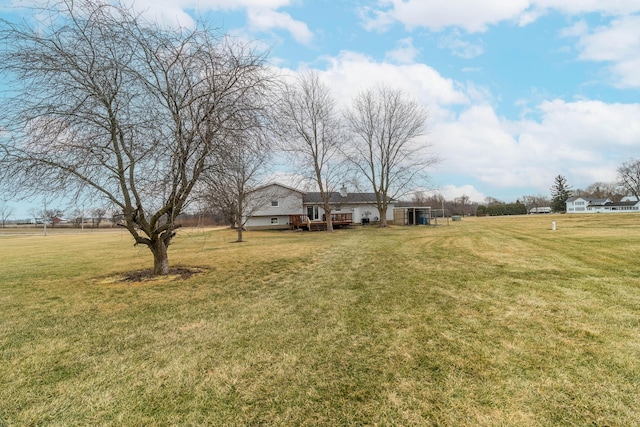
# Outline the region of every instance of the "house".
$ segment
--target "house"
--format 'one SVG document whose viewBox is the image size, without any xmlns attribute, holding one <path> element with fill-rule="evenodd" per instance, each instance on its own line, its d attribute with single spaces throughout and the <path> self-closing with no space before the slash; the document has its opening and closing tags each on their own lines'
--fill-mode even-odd
<svg viewBox="0 0 640 427">
<path fill-rule="evenodd" d="M 578 197 L 570 197 L 566 202 L 566 213 L 623 213 L 640 212 L 640 201 L 636 198 L 632 196 L 625 196 L 620 200 L 622 201 L 614 202 L 607 198 L 593 198 L 580 196 Z"/>
<path fill-rule="evenodd" d="M 315 228 L 319 229 L 326 221 L 326 214 L 320 192 L 305 192 L 277 183 L 272 183 L 254 190 L 250 203 L 245 225 L 246 229 L 281 229 L 301 227 L 309 229 Z M 336 225 L 365 224 L 379 221 L 380 215 L 376 205 L 375 193 L 350 193 L 343 187 L 340 191 L 330 193 L 330 199 L 332 220 Z M 388 223 L 392 223 L 394 203 L 390 202 L 388 206 L 386 218 Z"/>
<path fill-rule="evenodd" d="M 379 221 L 380 215 L 377 206 L 375 193 L 349 193 L 344 186 L 339 192 L 334 192 L 330 193 L 329 202 L 332 207 L 332 214 L 351 214 L 352 222 L 356 224 L 366 224 Z M 320 192 L 310 192 L 303 195 L 304 214 L 312 220 L 310 221 L 325 220 L 324 204 Z M 393 213 L 394 203 L 392 202 L 388 205 L 386 218 L 388 222 L 393 222 Z"/>
</svg>

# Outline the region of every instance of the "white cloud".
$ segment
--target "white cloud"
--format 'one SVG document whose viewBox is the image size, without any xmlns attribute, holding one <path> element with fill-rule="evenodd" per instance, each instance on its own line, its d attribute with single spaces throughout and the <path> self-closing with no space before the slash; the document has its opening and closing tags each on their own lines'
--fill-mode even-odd
<svg viewBox="0 0 640 427">
<path fill-rule="evenodd" d="M 596 181 L 611 181 L 615 179 L 615 171 L 621 162 L 633 156 L 640 141 L 640 126 L 635 118 L 640 115 L 640 104 L 608 104 L 597 101 L 584 101 L 568 102 L 561 100 L 541 102 L 535 109 L 541 117 L 537 120 L 525 120 L 511 121 L 498 117 L 489 105 L 473 105 L 452 120 L 436 124 L 430 137 L 435 149 L 444 160 L 434 175 L 458 173 L 471 176 L 476 180 L 491 188 L 497 189 L 520 188 L 533 188 L 545 194 L 554 176 L 560 173 L 566 174 L 575 187 L 585 187 Z"/>
<path fill-rule="evenodd" d="M 532 0 L 531 3 L 533 8 L 540 10 L 556 10 L 562 13 L 570 15 L 575 15 L 587 13 L 600 13 L 608 15 L 624 15 L 640 11 L 640 1 L 636 0 Z"/>
<path fill-rule="evenodd" d="M 491 25 L 506 21 L 512 21 L 524 26 L 534 21 L 549 11 L 556 11 L 568 15 L 576 15 L 588 13 L 599 13 L 616 16 L 630 14 L 640 11 L 640 0 L 464 0 L 452 0 L 445 2 L 438 2 L 419 0 L 383 0 L 380 7 L 376 9 L 370 7 L 362 11 L 361 16 L 365 29 L 383 31 L 395 22 L 399 22 L 410 30 L 420 27 L 438 31 L 451 27 L 461 28 L 470 33 L 483 32 Z"/>
<path fill-rule="evenodd" d="M 424 64 L 394 64 L 387 62 L 376 62 L 366 55 L 348 51 L 342 51 L 339 56 L 326 58 L 328 65 L 326 69 L 321 71 L 321 76 L 332 89 L 337 100 L 343 105 L 347 105 L 359 91 L 370 88 L 379 83 L 383 82 L 393 87 L 403 90 L 420 101 L 430 109 L 432 120 L 434 116 L 439 117 L 443 113 L 450 114 L 443 107 L 466 104 L 471 102 L 464 92 L 453 80 L 444 78 L 434 69 Z"/>
<path fill-rule="evenodd" d="M 445 49 L 451 50 L 452 54 L 467 59 L 471 59 L 481 55 L 484 53 L 484 48 L 482 44 L 465 41 L 458 30 L 454 30 L 453 33 L 442 37 L 439 42 L 439 47 Z"/>
<path fill-rule="evenodd" d="M 176 25 L 188 27 L 195 25 L 194 17 L 186 11 L 193 10 L 196 16 L 205 14 L 210 11 L 246 11 L 250 30 L 261 32 L 267 32 L 278 29 L 288 31 L 298 43 L 309 44 L 314 36 L 305 23 L 292 18 L 290 14 L 277 10 L 291 4 L 292 0 L 131 0 L 137 10 L 141 11 L 151 18 L 169 25 Z"/>
<path fill-rule="evenodd" d="M 398 42 L 397 48 L 393 50 L 386 53 L 385 56 L 388 59 L 394 62 L 401 64 L 410 64 L 415 62 L 415 59 L 420 52 L 418 49 L 413 46 L 413 42 L 411 37 L 402 39 Z"/>
<path fill-rule="evenodd" d="M 541 123 L 546 129 L 563 130 L 567 133 L 561 134 L 546 134 L 547 138 L 562 138 L 563 143 L 587 149 L 602 149 L 604 142 L 609 150 L 625 151 L 637 146 L 640 141 L 640 123 L 637 119 L 640 115 L 640 104 L 609 104 L 599 101 L 585 101 L 567 102 L 560 100 L 554 100 L 541 103 L 538 108 L 543 115 Z M 567 132 L 570 128 L 572 132 Z"/>
<path fill-rule="evenodd" d="M 375 61 L 364 55 L 352 52 L 343 52 L 336 57 L 326 58 L 327 67 L 319 71 L 322 79 L 330 88 L 341 106 L 346 106 L 357 92 L 381 81 L 404 90 L 430 108 L 427 141 L 443 161 L 431 172 L 434 182 L 459 186 L 474 185 L 482 200 L 485 194 L 507 199 L 502 193 L 524 189 L 522 194 L 547 194 L 554 177 L 560 174 L 566 175 L 572 186 L 585 188 L 595 181 L 615 181 L 615 171 L 621 162 L 638 155 L 635 151 L 640 144 L 640 104 L 613 104 L 587 99 L 571 101 L 552 99 L 532 104 L 522 104 L 530 113 L 520 119 L 510 120 L 499 116 L 492 105 L 494 100 L 491 92 L 486 88 L 445 78 L 432 68 L 422 64 L 397 64 Z M 458 197 L 463 193 L 472 196 L 471 188 L 466 188 L 452 197 Z M 444 176 L 452 180 L 448 182 L 437 179 Z"/>
<path fill-rule="evenodd" d="M 313 35 L 305 23 L 293 19 L 289 14 L 266 9 L 249 9 L 248 14 L 249 28 L 254 31 L 269 31 L 273 29 L 283 29 L 289 32 L 296 41 L 302 44 L 308 44 L 313 40 Z"/>
<path fill-rule="evenodd" d="M 395 21 L 394 17 L 389 13 L 383 10 L 378 10 L 369 6 L 364 6 L 357 9 L 363 28 L 368 31 L 374 31 L 383 32 L 393 25 Z"/>
<path fill-rule="evenodd" d="M 409 30 L 419 27 L 425 27 L 437 32 L 448 27 L 460 27 L 469 32 L 480 32 L 485 31 L 488 25 L 497 23 L 503 20 L 514 19 L 527 9 L 529 4 L 527 0 L 494 1 L 452 0 L 445 2 L 438 2 L 418 0 L 390 0 L 382 2 L 389 8 L 370 11 L 364 25 L 369 29 L 383 28 L 393 21 L 401 22 Z"/>
<path fill-rule="evenodd" d="M 580 37 L 585 35 L 589 32 L 589 27 L 587 21 L 581 20 L 572 25 L 563 29 L 560 33 L 560 37 Z"/>
<path fill-rule="evenodd" d="M 134 4 L 138 10 L 157 9 L 161 9 L 168 6 L 182 9 L 201 10 L 199 11 L 214 10 L 212 11 L 220 10 L 227 11 L 231 10 L 256 9 L 270 9 L 274 10 L 283 7 L 291 5 L 292 0 L 130 0 L 130 3 Z"/>
<path fill-rule="evenodd" d="M 453 200 L 462 196 L 465 195 L 470 198 L 468 199 L 472 202 L 483 203 L 487 196 L 484 193 L 476 189 L 473 185 L 469 184 L 459 186 L 453 185 L 446 185 L 437 191 L 431 192 L 431 194 L 442 194 L 446 200 Z"/>
<path fill-rule="evenodd" d="M 640 54 L 640 16 L 629 16 L 612 21 L 610 25 L 597 28 L 588 34 L 583 34 L 580 39 L 579 44 L 582 50 L 580 55 L 580 59 L 599 61 L 622 61 L 631 57 L 638 57 Z"/>
<path fill-rule="evenodd" d="M 640 65 L 640 16 L 635 15 L 615 19 L 609 25 L 597 28 L 590 32 L 584 24 L 564 30 L 563 34 L 572 35 L 579 37 L 577 45 L 580 51 L 579 59 L 587 61 L 604 62 L 609 64 L 608 69 L 612 84 L 621 87 L 630 88 L 640 88 L 640 76 L 637 70 Z"/>
</svg>

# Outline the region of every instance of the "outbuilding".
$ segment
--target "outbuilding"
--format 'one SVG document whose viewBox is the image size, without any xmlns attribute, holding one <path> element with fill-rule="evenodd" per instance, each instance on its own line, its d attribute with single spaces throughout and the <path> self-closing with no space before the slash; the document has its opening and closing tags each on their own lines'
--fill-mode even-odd
<svg viewBox="0 0 640 427">
<path fill-rule="evenodd" d="M 393 215 L 394 213 L 394 224 L 399 225 L 429 225 L 431 220 L 431 207 L 402 207 L 394 208 Z"/>
</svg>

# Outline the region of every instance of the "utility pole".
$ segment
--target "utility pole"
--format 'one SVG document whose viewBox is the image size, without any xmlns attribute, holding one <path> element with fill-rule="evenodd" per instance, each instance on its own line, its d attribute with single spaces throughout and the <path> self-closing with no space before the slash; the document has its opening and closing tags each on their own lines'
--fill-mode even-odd
<svg viewBox="0 0 640 427">
<path fill-rule="evenodd" d="M 46 198 L 44 202 L 43 221 L 43 230 L 44 236 L 47 236 L 47 207 Z"/>
</svg>

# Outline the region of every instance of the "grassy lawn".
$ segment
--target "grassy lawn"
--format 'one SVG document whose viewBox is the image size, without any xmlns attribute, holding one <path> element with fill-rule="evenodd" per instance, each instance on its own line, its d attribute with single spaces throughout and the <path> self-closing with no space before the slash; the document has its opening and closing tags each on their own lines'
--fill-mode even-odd
<svg viewBox="0 0 640 427">
<path fill-rule="evenodd" d="M 629 426 L 640 422 L 640 216 L 629 215 L 472 218 L 438 227 L 357 228 L 333 233 L 247 232 L 247 243 L 233 244 L 235 233 L 229 230 L 183 230 L 170 250 L 170 264 L 204 268 L 204 272 L 186 279 L 171 277 L 126 284 L 117 279 L 125 272 L 151 267 L 152 257 L 146 248 L 132 246 L 132 239 L 122 231 L 38 236 L 0 234 L 0 425 L 239 425 L 349 425 L 536 426 L 565 425 Z"/>
</svg>

